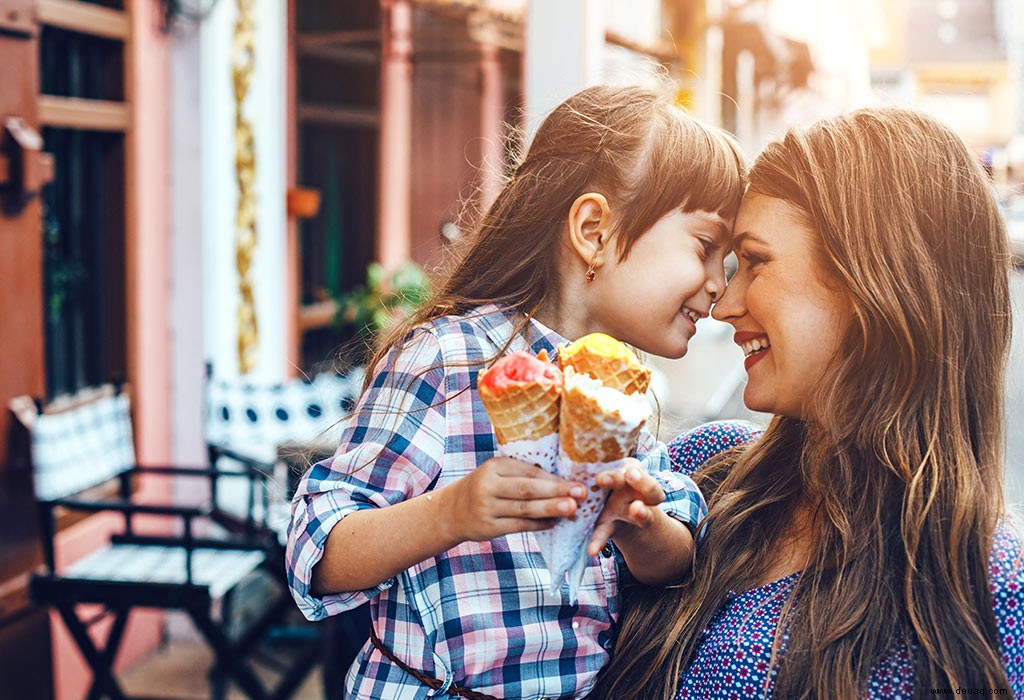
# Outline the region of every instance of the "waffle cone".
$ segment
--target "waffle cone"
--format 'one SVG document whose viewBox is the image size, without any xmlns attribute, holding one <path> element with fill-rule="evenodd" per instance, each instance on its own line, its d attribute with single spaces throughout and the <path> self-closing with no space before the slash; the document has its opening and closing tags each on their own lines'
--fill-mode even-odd
<svg viewBox="0 0 1024 700">
<path fill-rule="evenodd" d="M 639 364 L 620 359 L 608 358 L 583 348 L 566 361 L 559 355 L 559 366 L 564 371 L 569 365 L 577 372 L 585 374 L 601 381 L 604 385 L 627 394 L 645 393 L 649 387 L 651 376 L 651 370 Z"/>
<path fill-rule="evenodd" d="M 510 387 L 500 395 L 494 394 L 484 386 L 480 386 L 480 397 L 491 421 L 500 445 L 522 440 L 536 440 L 558 432 L 559 422 L 559 400 L 562 390 L 560 386 L 552 384 L 532 383 Z"/>
<path fill-rule="evenodd" d="M 631 425 L 624 421 L 617 411 L 607 413 L 596 400 L 579 389 L 566 387 L 562 395 L 560 418 L 560 438 L 562 450 L 573 462 L 593 463 L 614 461 L 630 456 L 643 426 L 643 420 L 637 425 Z"/>
</svg>

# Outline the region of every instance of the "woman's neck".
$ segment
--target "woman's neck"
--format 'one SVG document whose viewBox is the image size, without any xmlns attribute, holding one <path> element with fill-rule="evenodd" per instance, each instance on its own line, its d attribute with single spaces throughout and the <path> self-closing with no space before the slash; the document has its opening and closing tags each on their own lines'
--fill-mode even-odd
<svg viewBox="0 0 1024 700">
<path fill-rule="evenodd" d="M 801 505 L 796 508 L 784 534 L 774 548 L 770 559 L 755 585 L 760 586 L 773 582 L 807 568 L 815 541 L 816 526 L 812 507 L 808 505 Z"/>
</svg>

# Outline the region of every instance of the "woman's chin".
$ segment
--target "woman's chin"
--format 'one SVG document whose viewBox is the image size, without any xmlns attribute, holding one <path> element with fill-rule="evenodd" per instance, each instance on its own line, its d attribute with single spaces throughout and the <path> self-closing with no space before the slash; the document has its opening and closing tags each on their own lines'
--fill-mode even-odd
<svg viewBox="0 0 1024 700">
<path fill-rule="evenodd" d="M 747 409 L 755 412 L 766 413 L 774 413 L 774 404 L 762 395 L 760 395 L 756 390 L 752 390 L 749 383 L 744 390 L 743 398 L 743 402 Z"/>
</svg>

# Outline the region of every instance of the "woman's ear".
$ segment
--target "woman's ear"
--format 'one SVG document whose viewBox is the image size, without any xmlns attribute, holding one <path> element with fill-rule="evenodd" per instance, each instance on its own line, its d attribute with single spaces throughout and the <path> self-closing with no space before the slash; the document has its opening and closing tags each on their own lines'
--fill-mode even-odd
<svg viewBox="0 0 1024 700">
<path fill-rule="evenodd" d="M 603 264 L 610 234 L 610 208 L 606 198 L 601 193 L 589 192 L 579 196 L 570 207 L 568 218 L 568 242 L 585 266 L 590 266 L 595 269 Z"/>
</svg>

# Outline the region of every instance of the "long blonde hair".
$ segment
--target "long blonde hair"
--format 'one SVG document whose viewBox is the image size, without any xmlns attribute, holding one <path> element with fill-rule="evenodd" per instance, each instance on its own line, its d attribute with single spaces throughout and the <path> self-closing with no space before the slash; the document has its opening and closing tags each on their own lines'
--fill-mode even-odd
<svg viewBox="0 0 1024 700">
<path fill-rule="evenodd" d="M 928 687 L 1010 687 L 1002 665 L 986 565 L 1003 512 L 1004 379 L 1011 329 L 1007 237 L 994 195 L 981 166 L 955 134 L 934 119 L 903 109 L 873 109 L 819 122 L 770 144 L 751 167 L 748 190 L 788 201 L 807 214 L 817 232 L 825 273 L 843 288 L 855 313 L 836 360 L 812 396 L 814 424 L 776 416 L 756 444 L 723 456 L 697 476 L 710 504 L 706 535 L 697 552 L 691 581 L 667 591 L 636 590 L 624 618 L 616 648 L 595 698 L 671 698 L 680 675 L 692 661 L 703 631 L 729 592 L 757 585 L 777 544 L 790 534 L 794 508 L 812 493 L 817 506 L 810 560 L 782 613 L 773 658 L 779 665 L 773 693 L 779 698 L 857 697 L 863 694 L 873 665 L 902 641 L 911 644 L 918 697 L 927 697 Z M 786 649 L 780 654 L 780 637 L 787 631 Z"/>
<path fill-rule="evenodd" d="M 456 246 L 446 270 L 437 278 L 427 303 L 407 321 L 381 337 L 370 367 L 375 367 L 393 347 L 399 346 L 414 327 L 444 316 L 462 314 L 483 303 L 494 302 L 521 313 L 517 333 L 557 290 L 559 282 L 560 233 L 574 199 L 592 189 L 604 193 L 612 208 L 619 256 L 624 258 L 639 237 L 672 209 L 718 212 L 728 219 L 736 213 L 742 193 L 744 166 L 737 144 L 727 133 L 694 119 L 675 103 L 673 92 L 634 86 L 601 85 L 582 90 L 560 104 L 541 124 L 524 159 L 474 229 Z"/>
</svg>

